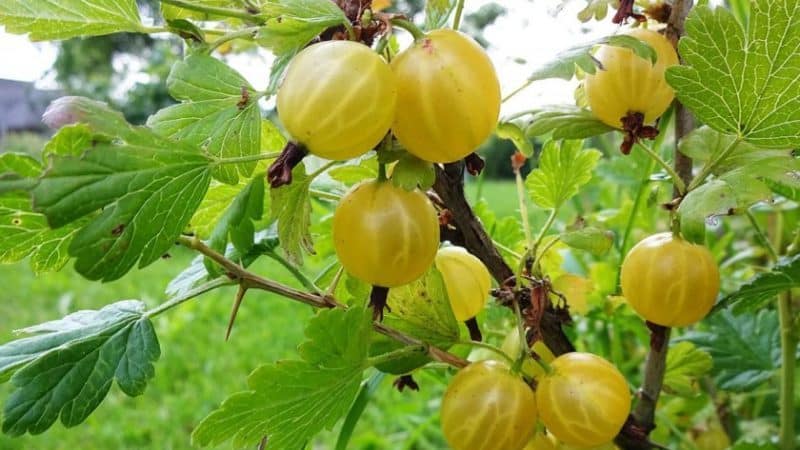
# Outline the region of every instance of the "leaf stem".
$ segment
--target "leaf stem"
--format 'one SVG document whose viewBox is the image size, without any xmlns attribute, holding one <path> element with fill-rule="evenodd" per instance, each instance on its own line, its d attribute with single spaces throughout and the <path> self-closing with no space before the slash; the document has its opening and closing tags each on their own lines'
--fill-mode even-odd
<svg viewBox="0 0 800 450">
<path fill-rule="evenodd" d="M 795 410 L 794 406 L 795 372 L 797 339 L 794 333 L 791 291 L 787 291 L 780 295 L 778 306 L 780 325 L 781 347 L 782 356 L 780 396 L 780 450 L 795 450 Z"/>
<path fill-rule="evenodd" d="M 773 262 L 777 261 L 779 257 L 777 251 L 761 228 L 751 210 L 748 209 L 745 213 L 756 234 L 757 239 L 765 248 L 769 254 L 770 258 Z"/>
<path fill-rule="evenodd" d="M 532 234 L 530 225 L 526 199 L 524 183 L 519 169 L 514 169 L 515 177 L 520 214 L 521 216 L 524 234 L 528 248 L 533 248 Z"/>
<path fill-rule="evenodd" d="M 332 167 L 340 163 L 337 161 L 330 161 L 322 166 L 318 169 L 310 174 L 308 176 L 309 179 L 313 179 L 320 175 Z"/>
<path fill-rule="evenodd" d="M 426 353 L 427 349 L 425 345 L 409 345 L 399 349 L 373 357 L 367 358 L 365 362 L 365 367 L 371 367 L 390 362 L 417 354 L 421 355 Z"/>
<path fill-rule="evenodd" d="M 703 167 L 697 177 L 693 179 L 688 188 L 689 192 L 690 191 L 696 188 L 716 169 L 717 165 L 730 155 L 735 149 L 741 141 L 741 137 L 738 137 L 732 141 L 722 152 L 718 153 L 714 159 L 707 162 Z"/>
<path fill-rule="evenodd" d="M 161 304 L 155 308 L 144 313 L 144 317 L 154 317 L 187 301 L 205 293 L 223 286 L 235 284 L 235 281 L 223 276 L 207 282 L 192 289 L 185 294 L 174 298 Z"/>
<path fill-rule="evenodd" d="M 309 189 L 309 193 L 313 196 L 322 199 L 337 202 L 341 200 L 342 196 L 337 194 L 316 189 Z"/>
<path fill-rule="evenodd" d="M 460 26 L 462 14 L 464 8 L 465 0 L 458 0 L 455 10 L 455 13 L 453 21 L 453 29 L 458 30 Z"/>
<path fill-rule="evenodd" d="M 504 103 L 522 91 L 527 88 L 535 81 L 531 79 L 527 79 L 524 83 L 502 98 L 501 103 Z M 512 114 L 511 118 L 506 119 L 507 121 L 520 116 L 513 116 Z M 529 112 L 526 110 L 525 115 Z M 518 113 L 516 114 L 524 115 L 524 114 Z"/>
<path fill-rule="evenodd" d="M 412 22 L 408 20 L 400 18 L 392 18 L 391 21 L 392 25 L 396 26 L 405 30 L 409 32 L 413 37 L 415 41 L 425 38 L 425 33 L 418 27 Z"/>
<path fill-rule="evenodd" d="M 684 181 L 671 165 L 665 161 L 652 149 L 640 142 L 637 142 L 638 146 L 644 150 L 651 158 L 654 161 L 664 169 L 670 176 L 675 187 L 680 195 L 684 195 L 687 191 Z"/>
<path fill-rule="evenodd" d="M 226 17 L 237 18 L 245 20 L 251 20 L 258 19 L 257 16 L 248 12 L 235 9 L 211 6 L 183 0 L 160 0 L 162 4 L 167 4 L 179 7 L 185 9 L 215 15 Z"/>
<path fill-rule="evenodd" d="M 275 153 L 259 154 L 255 155 L 251 155 L 236 157 L 225 157 L 221 158 L 217 157 L 215 162 L 218 164 L 235 164 L 258 161 L 272 159 L 276 158 L 281 155 L 280 151 Z"/>
<path fill-rule="evenodd" d="M 534 253 L 535 253 L 544 238 L 546 233 L 552 226 L 557 216 L 558 212 L 558 208 L 554 208 L 550 213 L 545 223 L 536 238 L 532 246 Z"/>
<path fill-rule="evenodd" d="M 169 28 L 163 27 L 157 27 L 141 26 L 137 29 L 140 33 L 151 34 L 155 34 L 159 33 L 170 32 Z"/>
<path fill-rule="evenodd" d="M 486 349 L 500 356 L 509 363 L 513 366 L 517 361 L 509 355 L 508 355 L 499 348 L 493 345 L 484 342 L 476 341 L 470 341 L 459 341 L 455 343 L 458 345 L 462 345 L 480 348 Z"/>
<path fill-rule="evenodd" d="M 258 30 L 258 27 L 251 27 L 241 30 L 225 34 L 219 38 L 209 44 L 208 52 L 211 52 L 227 42 L 229 42 L 238 39 L 246 38 L 253 39 Z"/>
<path fill-rule="evenodd" d="M 320 293 L 322 292 L 315 284 L 312 280 L 307 277 L 304 273 L 284 258 L 277 252 L 273 250 L 264 253 L 264 255 L 274 260 L 280 264 L 285 268 L 307 289 L 315 293 Z"/>
<path fill-rule="evenodd" d="M 347 19 L 342 22 L 342 23 L 346 30 L 348 34 L 348 39 L 351 41 L 358 41 L 358 39 L 353 26 L 351 22 Z"/>
</svg>

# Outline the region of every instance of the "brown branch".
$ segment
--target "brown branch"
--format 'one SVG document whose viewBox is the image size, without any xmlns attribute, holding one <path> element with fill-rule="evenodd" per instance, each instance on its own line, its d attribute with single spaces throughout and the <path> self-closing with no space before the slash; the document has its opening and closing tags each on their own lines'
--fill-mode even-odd
<svg viewBox="0 0 800 450">
<path fill-rule="evenodd" d="M 240 292 L 249 289 L 255 289 L 270 292 L 318 308 L 347 308 L 347 306 L 340 303 L 332 296 L 306 292 L 298 290 L 274 281 L 265 279 L 251 272 L 208 246 L 196 237 L 181 236 L 177 239 L 179 244 L 194 250 L 210 259 L 224 268 L 228 277 L 240 283 Z M 373 326 L 376 331 L 407 345 L 421 345 L 425 346 L 428 356 L 437 361 L 445 363 L 458 368 L 464 367 L 468 364 L 466 360 L 378 322 L 373 322 Z"/>
<path fill-rule="evenodd" d="M 447 164 L 442 167 L 437 166 L 437 174 L 434 189 L 450 212 L 452 221 L 460 236 L 459 243 L 463 243 L 464 247 L 483 262 L 497 282 L 502 286 L 506 281 L 514 276 L 514 271 L 508 266 L 488 235 L 467 201 L 464 192 L 464 177 L 465 167 L 463 162 Z M 574 347 L 562 330 L 562 323 L 560 317 L 550 305 L 542 318 L 541 325 L 543 341 L 557 355 L 574 351 Z"/>
<path fill-rule="evenodd" d="M 625 450 L 646 450 L 654 447 L 647 437 L 655 427 L 655 411 L 662 387 L 669 344 L 670 328 L 647 323 L 651 331 L 650 348 L 645 363 L 643 383 L 639 391 L 639 399 L 631 415 L 616 440 L 617 444 Z M 692 178 L 692 160 L 678 151 L 678 142 L 695 127 L 692 115 L 677 99 L 674 103 L 676 120 L 675 135 L 675 158 L 674 167 L 686 186 L 689 186 Z M 684 34 L 685 30 L 684 26 L 686 18 L 693 6 L 693 0 L 674 0 L 666 31 L 666 36 L 677 50 L 677 43 Z M 673 196 L 677 198 L 680 194 L 676 191 Z"/>
</svg>

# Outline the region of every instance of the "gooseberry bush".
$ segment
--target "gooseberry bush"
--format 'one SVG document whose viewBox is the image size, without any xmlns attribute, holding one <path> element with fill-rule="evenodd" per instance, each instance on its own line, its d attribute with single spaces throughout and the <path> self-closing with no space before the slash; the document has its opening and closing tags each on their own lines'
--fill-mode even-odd
<svg viewBox="0 0 800 450">
<path fill-rule="evenodd" d="M 129 397 L 143 394 L 162 354 L 152 318 L 181 312 L 181 306 L 210 291 L 232 287 L 233 313 L 220 321 L 230 338 L 240 303 L 256 290 L 315 308 L 294 360 L 255 361 L 246 386 L 196 422 L 190 441 L 198 448 L 232 442 L 233 448 L 302 449 L 325 429 L 339 429 L 337 448 L 348 448 L 354 425 L 384 374 L 396 375 L 397 389 L 422 389 L 414 375 L 431 370 L 446 384 L 439 404 L 440 443 L 456 450 L 621 449 L 794 449 L 796 444 L 798 324 L 796 293 L 800 285 L 800 159 L 800 4 L 795 0 L 730 1 L 726 7 L 688 1 L 589 0 L 579 20 L 611 20 L 620 25 L 616 34 L 560 52 L 503 98 L 499 74 L 483 47 L 460 30 L 464 0 L 428 0 L 422 17 L 409 17 L 396 4 L 367 0 L 161 0 L 159 17 L 142 17 L 135 0 L 0 0 L 0 26 L 36 41 L 130 32 L 182 38 L 186 52 L 165 81 L 177 104 L 153 113 L 144 126 L 134 126 L 105 104 L 87 98 L 64 97 L 52 102 L 42 120 L 55 131 L 39 159 L 24 154 L 0 153 L 0 262 L 28 261 L 36 274 L 71 267 L 90 282 L 109 282 L 152 264 L 180 245 L 198 256 L 167 288 L 162 304 L 127 299 L 20 330 L 23 336 L 0 346 L 0 381 L 11 385 L 2 413 L 2 431 L 10 436 L 44 433 L 59 419 L 66 427 L 79 426 L 100 405 L 114 383 Z M 493 135 L 516 145 L 511 162 L 516 181 L 519 217 L 498 217 L 484 200 L 466 200 L 465 183 L 481 185 L 484 160 L 475 152 Z M 502 103 L 540 79 L 581 80 L 574 101 L 501 115 Z M 267 90 L 259 91 L 227 64 L 224 54 L 249 44 L 274 53 Z M 252 264 L 265 256 L 290 269 L 301 289 L 259 275 Z M 277 115 L 267 114 L 274 96 Z"/>
</svg>

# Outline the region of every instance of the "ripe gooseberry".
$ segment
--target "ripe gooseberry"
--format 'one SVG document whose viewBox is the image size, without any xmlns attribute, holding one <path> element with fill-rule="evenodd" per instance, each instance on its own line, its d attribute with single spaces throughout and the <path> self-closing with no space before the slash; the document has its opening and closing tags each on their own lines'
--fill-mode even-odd
<svg viewBox="0 0 800 450">
<path fill-rule="evenodd" d="M 666 82 L 664 74 L 666 68 L 679 63 L 677 54 L 671 43 L 663 36 L 655 31 L 638 28 L 624 33 L 648 43 L 656 51 L 657 61 L 653 65 L 650 60 L 636 55 L 631 49 L 617 46 L 602 45 L 594 56 L 601 64 L 594 74 L 587 74 L 584 83 L 585 94 L 593 114 L 603 122 L 612 127 L 623 128 L 622 119 L 632 113 L 642 113 L 645 125 L 652 123 L 666 111 L 674 97 L 674 91 Z"/>
<path fill-rule="evenodd" d="M 445 438 L 453 450 L 521 450 L 531 438 L 535 430 L 537 415 L 536 399 L 532 390 L 519 376 L 512 373 L 506 365 L 498 361 L 488 360 L 474 363 L 460 370 L 452 379 L 445 392 L 441 407 L 441 424 Z"/>
<path fill-rule="evenodd" d="M 388 64 L 369 47 L 352 41 L 327 41 L 309 46 L 296 55 L 292 60 L 277 94 L 277 109 L 281 121 L 293 138 L 313 154 L 327 159 L 342 160 L 356 157 L 375 147 L 387 133 L 394 118 L 397 88 L 394 75 Z"/>
<path fill-rule="evenodd" d="M 481 46 L 465 34 L 449 29 L 433 30 L 417 41 L 408 49 L 402 52 L 392 61 L 391 66 L 396 76 L 398 89 L 396 115 L 392 130 L 397 139 L 409 152 L 426 161 L 441 163 L 452 162 L 463 158 L 476 149 L 495 129 L 500 109 L 500 88 L 498 78 L 491 61 Z"/>
<path fill-rule="evenodd" d="M 581 447 L 594 447 L 610 442 L 619 432 L 626 420 L 630 411 L 631 398 L 626 380 L 616 367 L 601 357 L 588 353 L 574 352 L 561 355 L 550 363 L 553 372 L 540 377 L 536 392 L 536 398 L 542 423 L 558 440 L 566 444 Z"/>
<path fill-rule="evenodd" d="M 491 284 L 491 277 L 485 265 L 477 258 L 462 247 L 451 246 L 441 248 L 437 253 L 435 259 L 436 268 L 442 274 L 452 311 L 458 321 L 465 321 L 477 315 L 486 305 Z"/>
<path fill-rule="evenodd" d="M 707 315 L 715 303 L 719 290 L 720 278 L 718 268 L 713 256 L 706 247 L 688 242 L 668 232 L 649 236 L 634 246 L 625 257 L 621 269 L 622 294 L 637 313 L 647 320 L 656 324 L 669 327 L 684 326 L 697 322 Z"/>
<path fill-rule="evenodd" d="M 418 190 L 409 191 L 395 186 L 389 181 L 370 180 L 358 184 L 342 197 L 334 213 L 332 234 L 336 253 L 344 269 L 353 276 L 371 285 L 389 288 L 412 282 L 424 274 L 433 263 L 439 244 L 439 226 L 437 213 L 425 194 Z"/>
</svg>

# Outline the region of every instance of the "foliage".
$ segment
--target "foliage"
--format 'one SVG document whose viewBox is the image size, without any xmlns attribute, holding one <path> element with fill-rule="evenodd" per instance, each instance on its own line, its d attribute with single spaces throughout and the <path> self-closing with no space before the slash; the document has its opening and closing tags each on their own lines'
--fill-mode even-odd
<svg viewBox="0 0 800 450">
<path fill-rule="evenodd" d="M 652 144 L 640 142 L 628 158 L 616 154 L 619 136 L 581 105 L 552 105 L 510 115 L 498 125 L 488 147 L 490 170 L 520 172 L 516 185 L 466 178 L 471 210 L 463 205 L 461 163 L 435 166 L 410 156 L 390 134 L 376 151 L 353 161 L 329 161 L 311 157 L 285 171 L 287 139 L 264 111 L 296 52 L 318 40 L 348 38 L 368 44 L 389 60 L 402 51 L 389 26 L 419 31 L 405 19 L 369 12 L 349 0 L 203 1 L 162 0 L 143 7 L 133 0 L 88 2 L 9 0 L 0 5 L 0 25 L 36 40 L 65 40 L 57 76 L 68 91 L 96 98 L 69 96 L 52 103 L 43 120 L 57 132 L 39 154 L 0 154 L 0 263 L 18 263 L 27 259 L 35 273 L 60 270 L 72 259 L 77 275 L 141 291 L 144 295 L 97 296 L 94 285 L 31 283 L 33 295 L 62 299 L 64 318 L 21 329 L 29 335 L 0 346 L 0 379 L 8 388 L 2 431 L 12 436 L 43 433 L 58 419 L 67 427 L 104 420 L 90 415 L 108 395 L 107 408 L 132 404 L 110 389 L 115 380 L 123 394 L 143 397 L 151 430 L 156 417 L 176 415 L 172 440 L 137 436 L 119 447 L 183 447 L 189 427 L 197 446 L 256 446 L 277 449 L 336 444 L 340 448 L 444 448 L 436 411 L 451 369 L 485 357 L 471 346 L 513 364 L 510 376 L 527 392 L 530 372 L 516 371 L 531 355 L 505 355 L 497 348 L 503 336 L 524 334 L 556 345 L 601 354 L 617 367 L 619 398 L 626 403 L 629 387 L 663 382 L 665 395 L 657 411 L 646 411 L 649 397 L 642 397 L 633 414 L 656 415 L 635 419 L 668 449 L 686 445 L 686 436 L 711 424 L 710 415 L 723 403 L 742 434 L 733 448 L 762 448 L 761 438 L 780 431 L 782 448 L 792 446 L 791 393 L 796 342 L 790 292 L 797 287 L 797 239 L 791 233 L 798 216 L 798 128 L 800 13 L 790 0 L 737 2 L 730 9 L 702 4 L 692 10 L 679 48 L 686 62 L 666 75 L 678 98 L 706 125 L 672 142 L 672 113 L 645 134 L 628 136 L 627 144 L 659 132 Z M 421 279 L 388 291 L 371 287 L 343 269 L 335 256 L 330 217 L 340 196 L 359 181 L 387 177 L 404 190 L 432 188 L 442 234 L 482 258 L 498 283 L 492 294 L 499 299 L 466 324 L 471 338 L 483 331 L 484 343 L 469 342 L 448 305 L 449 283 L 433 268 Z M 673 341 L 659 343 L 656 328 L 651 343 L 643 322 L 619 294 L 619 265 L 635 241 L 666 228 L 709 247 L 722 272 L 722 298 L 715 311 L 692 330 L 672 330 Z M 531 73 L 524 87 L 545 78 L 569 79 L 602 70 L 592 56 L 598 45 L 623 46 L 653 63 L 653 49 L 634 38 L 611 35 L 567 50 Z M 456 0 L 396 1 L 388 11 L 405 13 L 431 30 L 458 24 L 463 4 Z M 219 56 L 241 43 L 271 51 L 276 59 L 260 91 Z M 238 284 L 228 323 L 249 346 L 225 356 L 212 354 L 208 334 L 222 334 L 227 307 L 211 291 Z M 122 54 L 151 60 L 144 69 L 154 76 L 125 93 L 112 92 L 120 80 L 109 62 Z M 378 370 L 412 375 L 424 388 L 415 398 L 391 392 Z M 476 35 L 506 10 L 500 5 L 488 5 L 463 18 L 464 30 Z M 20 299 L 1 300 L 0 308 L 16 325 L 45 319 Z M 699 168 L 691 183 L 680 182 L 669 161 L 675 148 L 692 158 Z M 164 265 L 184 264 L 163 293 L 150 291 Z M 580 15 L 602 18 L 612 2 L 592 0 Z M 381 255 L 373 270 L 396 268 L 408 254 Z M 388 305 L 383 322 L 373 320 L 366 305 L 380 305 L 382 292 Z M 164 392 L 181 392 L 183 401 L 169 395 L 165 414 L 150 413 Z M 665 369 L 651 363 L 660 343 L 668 347 Z M 306 339 L 295 358 L 289 351 L 304 325 Z M 162 340 L 165 377 L 153 378 Z M 314 307 L 282 308 L 276 295 Z M 291 173 L 292 182 L 278 187 L 275 168 Z M 22 292 L 13 274 L 3 279 L 14 296 Z M 245 387 L 230 382 L 254 367 Z M 134 298 L 105 305 L 94 298 Z M 73 289 L 82 310 L 71 314 Z M 401 388 L 416 385 L 405 376 L 396 383 Z M 170 348 L 182 348 L 184 353 L 167 358 Z M 153 95 L 140 103 L 137 89 Z M 156 316 L 179 309 L 168 321 Z M 149 35 L 174 34 L 173 41 Z M 220 390 L 236 392 L 223 401 Z M 192 260 L 176 243 L 196 254 Z M 749 211 L 758 203 L 759 219 Z M 206 293 L 209 301 L 190 301 Z"/>
</svg>

